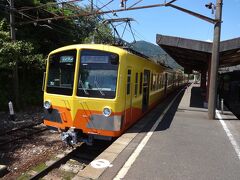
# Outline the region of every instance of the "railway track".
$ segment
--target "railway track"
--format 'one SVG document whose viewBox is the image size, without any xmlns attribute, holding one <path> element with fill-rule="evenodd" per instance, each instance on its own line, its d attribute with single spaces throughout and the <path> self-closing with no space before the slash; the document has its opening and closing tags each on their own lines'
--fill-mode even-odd
<svg viewBox="0 0 240 180">
<path fill-rule="evenodd" d="M 72 160 L 77 161 L 79 165 L 78 167 L 79 167 L 78 171 L 83 169 L 84 168 L 108 147 L 112 142 L 108 142 L 101 141 L 97 142 L 92 146 L 89 146 L 84 143 L 73 149 L 69 150 L 63 155 L 59 155 L 54 158 L 49 165 L 39 172 L 35 172 L 35 174 L 28 179 L 34 180 L 42 178 L 45 179 L 49 179 L 48 175 L 54 170 L 58 170 L 61 169 L 60 167 L 67 164 Z M 60 175 L 63 174 L 62 169 L 61 172 L 57 173 Z M 55 178 L 57 178 L 56 176 L 55 174 Z"/>
<path fill-rule="evenodd" d="M 18 141 L 22 139 L 24 139 L 32 137 L 32 135 L 40 133 L 45 131 L 48 130 L 47 127 L 39 125 L 42 123 L 37 123 L 35 124 L 34 124 L 22 127 L 16 128 L 13 129 L 0 134 L 0 149 L 5 146 L 9 144 L 11 144 Z"/>
<path fill-rule="evenodd" d="M 0 137 L 6 135 L 6 134 L 10 134 L 14 132 L 22 130 L 26 128 L 29 128 L 40 125 L 42 122 L 41 120 L 41 122 L 33 123 L 29 125 L 18 127 L 5 131 L 0 133 Z"/>
</svg>

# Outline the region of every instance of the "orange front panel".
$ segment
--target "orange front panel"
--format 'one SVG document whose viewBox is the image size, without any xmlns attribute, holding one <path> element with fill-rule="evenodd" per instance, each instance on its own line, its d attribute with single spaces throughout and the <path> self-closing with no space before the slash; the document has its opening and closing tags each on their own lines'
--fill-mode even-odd
<svg viewBox="0 0 240 180">
<path fill-rule="evenodd" d="M 65 127 L 63 123 L 59 123 L 50 121 L 48 120 L 44 120 L 44 124 L 47 126 L 56 127 L 54 128 L 64 129 Z"/>
<path fill-rule="evenodd" d="M 75 129 L 80 129 L 84 132 L 82 133 L 91 134 L 96 134 L 106 136 L 111 136 L 115 137 L 120 135 L 122 132 L 122 130 L 118 131 L 111 131 L 102 129 L 92 128 L 88 128 L 87 125 L 92 122 L 90 120 L 91 116 L 96 115 L 104 116 L 103 115 L 101 111 L 84 110 L 80 109 L 79 109 L 75 117 L 73 126 L 77 128 Z M 111 112 L 113 113 L 109 116 L 116 116 L 114 115 L 122 116 L 122 112 Z"/>
<path fill-rule="evenodd" d="M 67 108 L 60 107 L 56 106 L 52 106 L 53 110 L 57 110 L 61 118 L 61 122 L 58 122 L 52 121 L 48 119 L 44 119 L 44 123 L 45 125 L 59 128 L 64 129 L 67 127 L 72 127 L 73 125 L 73 123 L 70 110 Z M 48 113 L 51 115 L 51 112 Z"/>
</svg>

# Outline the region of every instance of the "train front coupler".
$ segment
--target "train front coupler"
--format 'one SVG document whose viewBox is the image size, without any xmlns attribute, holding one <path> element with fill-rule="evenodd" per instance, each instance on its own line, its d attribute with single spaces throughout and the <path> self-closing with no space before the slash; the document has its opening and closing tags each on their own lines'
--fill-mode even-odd
<svg viewBox="0 0 240 180">
<path fill-rule="evenodd" d="M 62 141 L 66 143 L 68 145 L 73 147 L 75 145 L 80 142 L 83 142 L 87 144 L 87 145 L 91 145 L 93 144 L 93 140 L 92 136 L 88 136 L 87 138 L 83 138 L 80 134 L 83 134 L 79 132 L 73 127 L 71 127 L 68 131 L 64 132 L 61 133 L 61 137 Z"/>
<path fill-rule="evenodd" d="M 78 141 L 77 140 L 77 131 L 76 133 L 75 128 L 71 127 L 68 131 L 64 132 L 61 133 L 61 140 L 67 144 L 67 145 L 72 146 L 76 145 Z"/>
</svg>

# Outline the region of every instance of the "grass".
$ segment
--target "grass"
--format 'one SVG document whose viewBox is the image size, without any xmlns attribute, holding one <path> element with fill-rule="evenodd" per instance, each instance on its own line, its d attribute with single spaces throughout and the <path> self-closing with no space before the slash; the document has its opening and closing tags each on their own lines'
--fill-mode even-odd
<svg viewBox="0 0 240 180">
<path fill-rule="evenodd" d="M 23 173 L 19 178 L 18 176 L 17 180 L 26 180 L 30 179 L 31 176 L 29 174 L 25 173 Z"/>
<path fill-rule="evenodd" d="M 47 167 L 45 163 L 41 163 L 31 169 L 34 171 L 39 172 L 46 168 Z"/>
<path fill-rule="evenodd" d="M 72 172 L 61 171 L 62 178 L 65 180 L 71 180 L 76 174 Z"/>
<path fill-rule="evenodd" d="M 31 170 L 27 172 L 22 174 L 21 176 L 16 179 L 19 180 L 26 180 L 30 179 L 31 175 L 28 173 L 31 171 L 39 172 L 46 168 L 47 166 L 46 167 L 45 163 L 41 163 L 39 164 L 31 169 Z"/>
</svg>

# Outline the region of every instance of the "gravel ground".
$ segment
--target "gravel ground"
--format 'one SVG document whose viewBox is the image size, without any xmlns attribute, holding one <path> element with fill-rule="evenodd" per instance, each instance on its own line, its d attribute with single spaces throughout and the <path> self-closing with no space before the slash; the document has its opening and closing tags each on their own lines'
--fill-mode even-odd
<svg viewBox="0 0 240 180">
<path fill-rule="evenodd" d="M 19 127 L 34 124 L 32 123 L 42 122 L 43 118 L 43 108 L 39 107 L 33 107 L 35 108 L 30 108 L 26 111 L 21 111 L 16 113 L 14 117 L 15 117 L 14 121 L 10 119 L 9 113 L 7 112 L 0 112 L 0 121 L 1 133 L 2 133 L 11 129 Z"/>
<path fill-rule="evenodd" d="M 26 139 L 22 140 L 15 144 L 11 146 L 7 152 L 2 155 L 1 160 L 1 164 L 4 164 L 8 166 L 9 173 L 2 178 L 5 179 L 15 179 L 21 175 L 21 174 L 38 165 L 50 159 L 51 157 L 64 151 L 67 147 L 60 139 L 60 135 L 56 132 L 46 131 L 39 134 L 37 134 L 29 139 Z"/>
<path fill-rule="evenodd" d="M 9 173 L 1 179 L 16 179 L 20 176 L 25 172 L 39 164 L 48 160 L 53 156 L 62 152 L 68 148 L 60 139 L 60 134 L 57 132 L 53 132 L 49 130 L 34 135 L 26 139 L 20 140 L 16 143 L 9 145 L 5 147 L 0 147 L 0 163 L 8 166 Z M 38 122 L 42 122 L 43 116 L 42 108 L 36 108 L 23 112 L 18 112 L 16 115 L 15 121 L 10 121 L 8 113 L 0 112 L 0 121 L 1 133 L 15 128 L 32 124 Z"/>
</svg>

